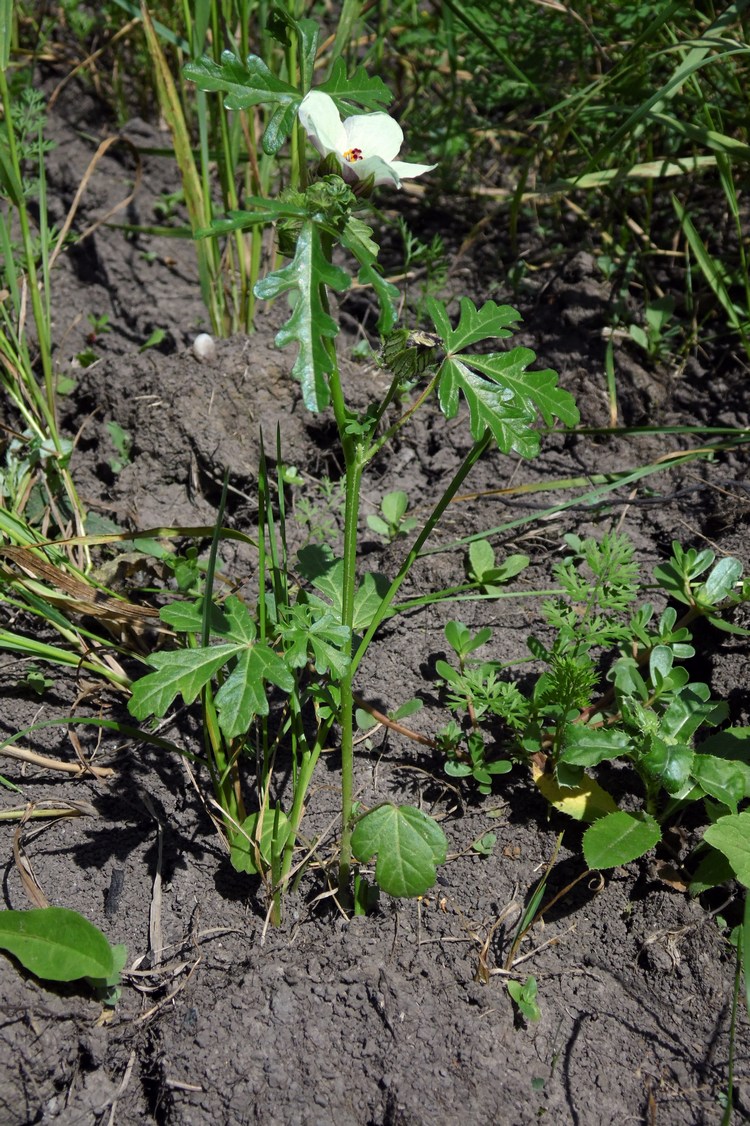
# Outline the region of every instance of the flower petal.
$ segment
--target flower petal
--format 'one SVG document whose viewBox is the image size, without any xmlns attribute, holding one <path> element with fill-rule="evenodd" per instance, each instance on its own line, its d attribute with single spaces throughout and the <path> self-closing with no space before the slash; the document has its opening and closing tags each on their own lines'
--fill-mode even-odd
<svg viewBox="0 0 750 1126">
<path fill-rule="evenodd" d="M 397 161 L 392 161 L 390 166 L 399 178 L 404 179 L 414 178 L 433 170 L 437 165 L 427 165 Z"/>
<path fill-rule="evenodd" d="M 372 155 L 356 162 L 344 165 L 345 169 L 355 172 L 357 178 L 364 181 L 370 177 L 374 177 L 374 185 L 381 185 L 386 184 L 400 188 L 400 179 L 392 164 L 377 155 Z"/>
<path fill-rule="evenodd" d="M 365 158 L 376 155 L 389 163 L 397 156 L 403 142 L 403 133 L 398 123 L 386 113 L 376 112 L 362 115 L 355 115 L 346 119 L 343 124 L 346 137 L 346 149 L 360 148 Z"/>
<path fill-rule="evenodd" d="M 298 111 L 299 120 L 313 144 L 323 156 L 332 151 L 340 157 L 348 146 L 347 135 L 334 101 L 329 95 L 319 91 L 310 91 L 301 102 Z"/>
</svg>

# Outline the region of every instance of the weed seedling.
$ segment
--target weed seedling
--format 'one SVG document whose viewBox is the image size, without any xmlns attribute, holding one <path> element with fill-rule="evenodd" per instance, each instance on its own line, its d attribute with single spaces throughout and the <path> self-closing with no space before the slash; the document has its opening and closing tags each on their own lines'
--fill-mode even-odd
<svg viewBox="0 0 750 1126">
<path fill-rule="evenodd" d="M 418 525 L 417 519 L 406 515 L 408 507 L 408 495 L 402 491 L 395 491 L 383 496 L 380 507 L 380 515 L 370 513 L 367 517 L 367 524 L 369 528 L 389 543 L 412 532 Z"/>
</svg>

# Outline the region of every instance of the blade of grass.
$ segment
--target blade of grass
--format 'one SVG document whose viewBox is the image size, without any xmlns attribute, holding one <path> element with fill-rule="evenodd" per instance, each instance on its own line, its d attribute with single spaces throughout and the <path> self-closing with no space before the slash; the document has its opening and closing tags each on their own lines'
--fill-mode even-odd
<svg viewBox="0 0 750 1126">
<path fill-rule="evenodd" d="M 177 163 L 180 169 L 188 214 L 194 232 L 209 226 L 211 219 L 211 206 L 194 159 L 184 115 L 177 90 L 146 5 L 142 0 L 141 11 L 148 50 L 154 68 L 160 107 L 172 135 Z M 216 240 L 202 240 L 195 242 L 202 296 L 209 314 L 213 331 L 218 335 L 224 334 L 224 305 L 219 252 Z"/>
</svg>

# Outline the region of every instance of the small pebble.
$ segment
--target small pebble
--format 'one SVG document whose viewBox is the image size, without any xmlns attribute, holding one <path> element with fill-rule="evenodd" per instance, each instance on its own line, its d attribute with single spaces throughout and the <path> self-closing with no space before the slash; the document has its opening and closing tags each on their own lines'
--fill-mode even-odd
<svg viewBox="0 0 750 1126">
<path fill-rule="evenodd" d="M 216 345 L 212 336 L 206 333 L 202 333 L 197 336 L 193 342 L 192 349 L 196 359 L 202 362 L 215 360 L 216 354 Z"/>
</svg>

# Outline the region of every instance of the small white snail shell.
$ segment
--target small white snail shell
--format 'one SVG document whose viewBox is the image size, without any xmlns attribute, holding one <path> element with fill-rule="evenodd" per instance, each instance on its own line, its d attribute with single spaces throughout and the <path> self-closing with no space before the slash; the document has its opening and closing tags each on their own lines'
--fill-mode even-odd
<svg viewBox="0 0 750 1126">
<path fill-rule="evenodd" d="M 194 356 L 201 362 L 210 362 L 214 360 L 216 356 L 216 345 L 212 336 L 207 333 L 200 333 L 193 341 L 192 348 Z"/>
</svg>

